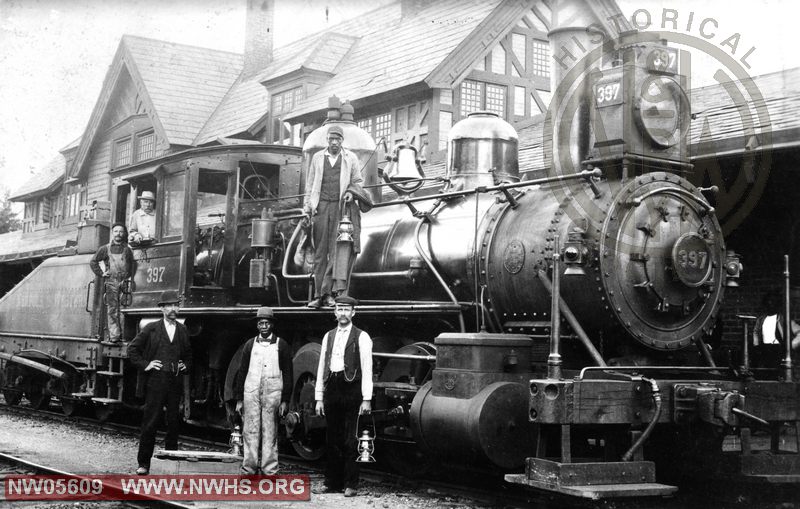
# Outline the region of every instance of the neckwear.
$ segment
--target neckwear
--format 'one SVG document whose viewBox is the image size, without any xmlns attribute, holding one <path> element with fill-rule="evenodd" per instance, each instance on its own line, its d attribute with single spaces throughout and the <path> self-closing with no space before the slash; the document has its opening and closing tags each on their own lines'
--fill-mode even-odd
<svg viewBox="0 0 800 509">
<path fill-rule="evenodd" d="M 275 343 L 276 339 L 277 339 L 274 334 L 270 334 L 269 338 L 264 338 L 259 334 L 257 338 L 257 342 L 262 343 L 272 344 Z"/>
</svg>

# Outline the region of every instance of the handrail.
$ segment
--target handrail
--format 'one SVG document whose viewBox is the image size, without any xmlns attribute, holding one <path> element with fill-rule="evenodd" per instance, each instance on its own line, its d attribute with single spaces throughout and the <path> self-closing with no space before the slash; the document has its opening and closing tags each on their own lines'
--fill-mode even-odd
<svg viewBox="0 0 800 509">
<path fill-rule="evenodd" d="M 393 205 L 404 204 L 437 199 L 443 199 L 497 191 L 503 191 L 523 187 L 580 179 L 588 179 L 602 176 L 602 172 L 598 167 L 593 170 L 586 170 L 573 174 L 555 176 L 508 184 L 502 184 L 494 186 L 481 186 L 474 188 L 456 191 L 441 193 L 425 196 L 411 197 L 407 197 L 401 200 L 396 200 L 378 203 L 374 204 L 373 208 L 384 207 Z"/>
</svg>

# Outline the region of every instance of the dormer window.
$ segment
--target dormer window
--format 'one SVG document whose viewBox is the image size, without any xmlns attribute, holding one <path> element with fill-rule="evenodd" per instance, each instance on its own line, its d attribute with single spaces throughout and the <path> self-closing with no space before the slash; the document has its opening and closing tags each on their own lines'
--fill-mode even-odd
<svg viewBox="0 0 800 509">
<path fill-rule="evenodd" d="M 272 126 L 271 139 L 272 143 L 284 145 L 301 145 L 301 124 L 291 124 L 283 120 L 286 114 L 290 112 L 300 100 L 304 99 L 302 86 L 282 92 L 273 94 L 271 101 Z"/>
<path fill-rule="evenodd" d="M 132 140 L 130 136 L 126 138 L 115 142 L 114 159 L 114 167 L 119 167 L 131 164 L 132 150 Z"/>
<path fill-rule="evenodd" d="M 127 136 L 114 142 L 113 168 L 118 168 L 156 157 L 156 138 L 153 130 L 149 129 L 131 136 Z"/>
<path fill-rule="evenodd" d="M 137 162 L 152 158 L 155 156 L 155 133 L 151 130 L 136 135 L 136 160 Z"/>
</svg>

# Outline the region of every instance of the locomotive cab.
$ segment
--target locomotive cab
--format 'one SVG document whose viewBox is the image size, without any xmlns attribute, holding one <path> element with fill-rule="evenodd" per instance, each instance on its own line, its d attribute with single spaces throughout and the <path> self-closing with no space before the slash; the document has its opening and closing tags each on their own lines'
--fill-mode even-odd
<svg viewBox="0 0 800 509">
<path fill-rule="evenodd" d="M 175 289 L 184 294 L 184 307 L 204 305 L 232 305 L 236 298 L 233 289 L 238 286 L 248 287 L 247 260 L 253 257 L 249 247 L 250 221 L 267 208 L 279 212 L 299 206 L 300 176 L 300 157 L 291 150 L 268 152 L 226 147 L 193 152 L 189 157 L 176 158 L 146 169 L 131 168 L 117 178 L 115 213 L 114 217 L 121 221 L 136 210 L 137 198 L 146 190 L 155 194 L 155 232 L 143 241 L 130 243 L 137 262 L 131 290 L 131 308 L 153 308 L 162 290 Z"/>
</svg>

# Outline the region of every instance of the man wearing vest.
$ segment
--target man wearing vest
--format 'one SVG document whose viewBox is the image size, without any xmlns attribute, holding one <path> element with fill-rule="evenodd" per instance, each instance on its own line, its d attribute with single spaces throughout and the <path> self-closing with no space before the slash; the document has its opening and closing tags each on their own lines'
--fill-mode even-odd
<svg viewBox="0 0 800 509">
<path fill-rule="evenodd" d="M 117 343 L 122 340 L 119 311 L 120 305 L 121 288 L 125 280 L 132 276 L 134 261 L 133 253 L 126 243 L 127 233 L 124 225 L 116 222 L 112 227 L 111 234 L 112 238 L 110 244 L 101 246 L 89 262 L 91 270 L 98 276 L 104 278 L 104 285 L 107 313 L 108 342 Z"/>
<path fill-rule="evenodd" d="M 274 316 L 273 310 L 268 307 L 262 307 L 257 310 L 256 318 L 259 334 L 245 343 L 239 367 L 234 382 L 236 409 L 243 417 L 244 458 L 242 463 L 241 472 L 248 475 L 255 474 L 274 475 L 278 470 L 277 414 L 283 417 L 286 413 L 291 395 L 292 381 L 292 360 L 289 344 L 272 332 Z"/>
<path fill-rule="evenodd" d="M 327 418 L 326 447 L 327 462 L 325 474 L 325 486 L 319 493 L 344 491 L 345 498 L 355 496 L 359 477 L 358 464 L 355 460 L 357 456 L 357 415 L 370 414 L 373 384 L 372 377 L 372 341 L 369 334 L 352 325 L 356 302 L 351 296 L 336 297 L 334 313 L 339 325 L 323 337 L 315 387 L 316 413 Z"/>
<path fill-rule="evenodd" d="M 131 362 L 139 371 L 138 382 L 144 385 L 137 385 L 137 395 L 141 395 L 143 387 L 145 392 L 145 401 L 138 454 L 138 467 L 136 473 L 140 475 L 148 475 L 155 443 L 156 434 L 162 415 L 162 407 L 166 406 L 167 433 L 165 439 L 165 450 L 177 450 L 179 429 L 179 404 L 183 389 L 183 377 L 191 370 L 192 354 L 187 328 L 176 320 L 180 305 L 180 295 L 172 289 L 162 292 L 158 305 L 163 315 L 163 319 L 148 323 L 128 346 L 128 356 Z"/>
<path fill-rule="evenodd" d="M 342 147 L 344 136 L 342 126 L 333 124 L 327 131 L 328 148 L 317 152 L 312 158 L 306 178 L 306 188 L 304 200 L 304 213 L 312 219 L 312 236 L 315 248 L 314 265 L 315 299 L 309 303 L 307 307 L 318 308 L 322 306 L 330 307 L 334 305 L 334 299 L 332 295 L 337 293 L 346 294 L 347 280 L 333 280 L 333 261 L 339 222 L 341 218 L 340 202 L 344 201 L 349 210 L 353 225 L 354 253 L 360 252 L 360 218 L 358 207 L 353 206 L 354 195 L 366 197 L 362 187 L 363 180 L 357 156 L 352 152 Z"/>
</svg>

